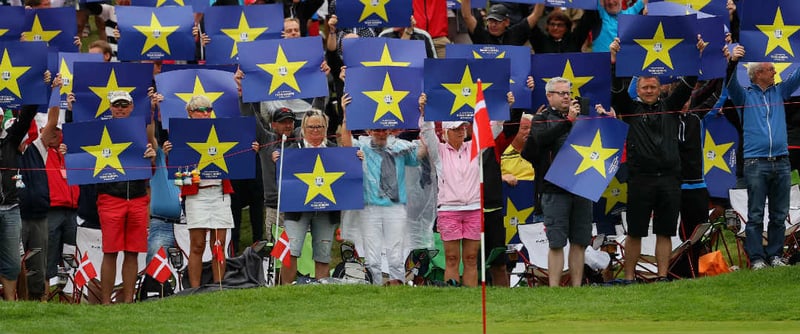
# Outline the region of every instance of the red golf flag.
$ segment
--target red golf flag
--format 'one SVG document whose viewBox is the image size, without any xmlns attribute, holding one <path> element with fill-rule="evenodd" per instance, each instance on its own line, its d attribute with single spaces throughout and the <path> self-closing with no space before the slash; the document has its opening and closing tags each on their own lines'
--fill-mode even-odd
<svg viewBox="0 0 800 334">
<path fill-rule="evenodd" d="M 219 240 L 216 240 L 214 244 L 212 251 L 214 257 L 219 263 L 223 263 L 225 259 L 224 249 L 223 248 Z"/>
<path fill-rule="evenodd" d="M 74 282 L 78 289 L 82 289 L 86 283 L 93 279 L 97 277 L 96 271 L 88 256 L 88 252 L 85 252 L 77 270 L 75 274 Z"/>
<path fill-rule="evenodd" d="M 478 80 L 477 85 L 477 89 L 475 109 L 473 124 L 473 137 L 471 141 L 471 159 L 473 159 L 479 155 L 480 151 L 486 148 L 495 146 L 494 138 L 490 123 L 489 116 L 484 97 L 481 80 Z"/>
<path fill-rule="evenodd" d="M 271 252 L 271 256 L 275 257 L 281 261 L 283 266 L 288 266 L 290 261 L 289 252 L 290 254 L 289 240 L 288 236 L 285 230 L 284 230 L 281 235 L 276 244 L 273 248 Z"/>
<path fill-rule="evenodd" d="M 153 257 L 146 269 L 146 273 L 162 284 L 170 278 L 172 274 L 168 266 L 168 262 L 166 258 L 166 253 L 162 246 L 157 253 Z"/>
</svg>

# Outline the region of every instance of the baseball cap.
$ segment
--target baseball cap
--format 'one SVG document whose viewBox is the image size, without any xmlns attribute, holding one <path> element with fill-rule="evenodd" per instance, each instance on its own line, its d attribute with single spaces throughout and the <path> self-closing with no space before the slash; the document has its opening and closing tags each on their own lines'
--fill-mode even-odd
<svg viewBox="0 0 800 334">
<path fill-rule="evenodd" d="M 112 91 L 108 93 L 108 96 L 109 102 L 113 104 L 114 102 L 123 100 L 132 103 L 133 101 L 131 96 L 128 92 L 124 91 L 118 90 L 116 91 Z"/>
<path fill-rule="evenodd" d="M 464 124 L 469 124 L 468 122 L 464 121 L 444 121 L 446 122 L 442 122 L 442 128 L 445 129 L 454 129 L 459 127 Z"/>
<path fill-rule="evenodd" d="M 501 4 L 496 4 L 491 6 L 489 12 L 486 19 L 490 19 L 498 21 L 502 21 L 508 18 L 509 18 L 508 11 L 507 7 Z"/>
<path fill-rule="evenodd" d="M 285 107 L 282 107 L 275 110 L 272 115 L 272 121 L 275 122 L 280 122 L 285 120 L 290 119 L 294 120 L 295 118 L 294 112 L 290 109 Z"/>
</svg>

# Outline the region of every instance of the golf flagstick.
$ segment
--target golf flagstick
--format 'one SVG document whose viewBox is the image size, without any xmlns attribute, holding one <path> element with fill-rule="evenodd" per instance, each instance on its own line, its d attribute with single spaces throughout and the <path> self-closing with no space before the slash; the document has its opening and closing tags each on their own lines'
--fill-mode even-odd
<svg viewBox="0 0 800 334">
<path fill-rule="evenodd" d="M 281 138 L 280 162 L 278 176 L 278 182 L 277 186 L 278 192 L 277 205 L 275 223 L 276 228 L 275 230 L 277 233 L 277 227 L 279 227 L 280 218 L 281 210 L 281 193 L 282 187 L 283 165 L 284 160 L 283 157 L 287 137 L 284 133 Z M 273 259 L 273 277 L 277 277 L 277 269 Z M 281 276 L 283 272 L 283 266 L 282 269 Z M 291 257 L 291 254 L 288 255 Z M 279 238 L 274 240 L 278 240 Z"/>
</svg>

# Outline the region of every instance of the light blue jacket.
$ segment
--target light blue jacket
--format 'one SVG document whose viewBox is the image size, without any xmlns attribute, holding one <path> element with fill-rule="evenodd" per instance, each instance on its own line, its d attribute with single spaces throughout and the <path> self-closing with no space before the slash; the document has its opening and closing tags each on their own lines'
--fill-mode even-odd
<svg viewBox="0 0 800 334">
<path fill-rule="evenodd" d="M 745 159 L 771 157 L 788 155 L 788 145 L 784 101 L 790 98 L 792 93 L 800 87 L 800 75 L 796 69 L 785 81 L 769 87 L 763 91 L 758 85 L 752 84 L 748 87 L 742 87 L 739 83 L 737 77 L 737 71 L 734 70 L 727 85 L 728 93 L 732 102 L 737 106 L 742 106 L 740 116 L 743 125 L 744 139 L 743 151 Z"/>
<path fill-rule="evenodd" d="M 405 175 L 406 166 L 418 166 L 419 162 L 417 158 L 417 147 L 413 143 L 390 136 L 387 139 L 387 146 L 395 160 L 395 165 L 398 184 L 399 203 L 394 203 L 387 197 L 381 196 L 380 191 L 380 184 L 381 168 L 383 156 L 371 144 L 371 137 L 367 136 L 361 136 L 358 141 L 354 142 L 364 153 L 364 200 L 366 205 L 386 206 L 390 206 L 394 204 L 405 204 L 407 201 Z"/>
</svg>

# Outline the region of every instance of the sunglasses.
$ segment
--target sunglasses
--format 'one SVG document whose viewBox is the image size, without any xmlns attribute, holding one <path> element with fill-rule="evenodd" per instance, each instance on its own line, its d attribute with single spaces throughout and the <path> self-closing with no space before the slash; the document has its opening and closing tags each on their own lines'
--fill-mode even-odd
<svg viewBox="0 0 800 334">
<path fill-rule="evenodd" d="M 126 101 L 117 101 L 111 104 L 112 107 L 123 108 L 128 107 L 130 104 L 130 102 Z"/>
<path fill-rule="evenodd" d="M 200 107 L 193 109 L 192 112 L 197 113 L 209 113 L 213 112 L 213 108 L 211 107 Z"/>
</svg>

